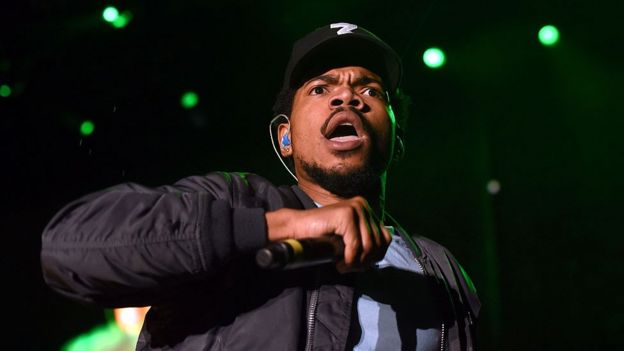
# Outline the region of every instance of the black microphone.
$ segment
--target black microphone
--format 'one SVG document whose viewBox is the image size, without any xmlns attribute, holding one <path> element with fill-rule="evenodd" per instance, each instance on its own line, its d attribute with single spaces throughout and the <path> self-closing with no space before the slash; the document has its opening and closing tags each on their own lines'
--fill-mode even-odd
<svg viewBox="0 0 624 351">
<path fill-rule="evenodd" d="M 339 240 L 334 240 L 327 238 L 305 239 L 300 240 L 290 239 L 271 243 L 256 252 L 256 262 L 258 266 L 264 269 L 291 269 L 300 268 L 334 262 L 342 257 L 344 250 L 344 245 L 341 237 L 335 237 Z"/>
</svg>

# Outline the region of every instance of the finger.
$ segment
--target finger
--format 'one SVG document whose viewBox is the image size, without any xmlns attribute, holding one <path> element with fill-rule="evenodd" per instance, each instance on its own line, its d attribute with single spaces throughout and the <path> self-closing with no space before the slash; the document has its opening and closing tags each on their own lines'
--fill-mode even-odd
<svg viewBox="0 0 624 351">
<path fill-rule="evenodd" d="M 346 264 L 344 260 L 339 260 L 341 261 L 336 262 L 336 268 L 338 272 L 342 274 L 352 272 L 352 269 Z"/>
<path fill-rule="evenodd" d="M 388 249 L 388 248 L 391 243 L 392 239 L 392 235 L 390 230 L 384 226 L 383 225 L 379 228 L 381 228 L 383 241 L 384 241 L 383 245 L 379 248 L 378 252 L 379 256 L 378 261 L 384 258 Z"/>
<path fill-rule="evenodd" d="M 390 244 L 392 240 L 392 235 L 390 231 L 385 225 L 382 221 L 380 224 L 380 228 L 382 233 L 382 236 L 384 240 L 384 245 L 386 246 Z"/>
<path fill-rule="evenodd" d="M 367 213 L 369 222 L 373 236 L 374 244 L 375 244 L 375 248 L 378 248 L 382 246 L 383 236 L 382 238 L 381 226 L 380 222 L 374 212 L 370 209 L 368 209 Z"/>
<path fill-rule="evenodd" d="M 370 236 L 374 235 L 372 230 L 368 212 L 366 208 L 358 207 L 357 210 L 359 219 L 358 222 L 360 230 L 361 250 L 359 257 L 359 263 L 366 266 L 370 258 L 374 253 L 374 239 Z"/>
<path fill-rule="evenodd" d="M 343 242 L 345 247 L 344 254 L 344 261 L 347 266 L 352 266 L 359 257 L 359 252 L 361 249 L 361 238 L 359 220 L 358 215 L 356 210 L 351 209 L 350 217 L 347 222 L 346 230 L 344 232 L 343 238 Z"/>
<path fill-rule="evenodd" d="M 384 241 L 379 223 L 375 217 L 374 212 L 369 209 L 366 212 L 369 231 L 369 237 L 371 242 L 371 246 L 370 250 L 366 252 L 363 262 L 367 267 L 374 263 L 379 261 L 384 257 L 385 253 L 383 241 Z"/>
<path fill-rule="evenodd" d="M 344 253 L 345 245 L 344 247 L 343 237 L 339 235 L 331 235 L 327 237 L 327 238 L 331 244 L 334 249 L 334 255 L 337 257 L 343 257 Z"/>
<path fill-rule="evenodd" d="M 375 248 L 371 259 L 373 264 L 383 259 L 386 253 L 387 246 L 385 243 L 385 239 L 383 236 L 382 227 L 378 225 L 375 225 L 374 236 L 377 240 Z"/>
</svg>

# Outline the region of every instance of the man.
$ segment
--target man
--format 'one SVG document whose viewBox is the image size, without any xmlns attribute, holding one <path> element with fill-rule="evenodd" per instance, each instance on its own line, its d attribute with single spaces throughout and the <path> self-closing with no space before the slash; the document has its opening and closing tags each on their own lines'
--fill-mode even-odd
<svg viewBox="0 0 624 351">
<path fill-rule="evenodd" d="M 58 292 L 75 299 L 108 307 L 151 306 L 138 341 L 137 350 L 395 350 L 473 350 L 479 300 L 465 272 L 446 249 L 431 240 L 410 235 L 385 213 L 385 174 L 391 163 L 402 154 L 402 140 L 392 107 L 396 100 L 402 70 L 399 57 L 389 46 L 367 30 L 349 23 L 335 23 L 313 31 L 295 43 L 275 109 L 279 115 L 271 124 L 277 136 L 279 155 L 297 180 L 298 185 L 278 187 L 256 174 L 218 173 L 186 178 L 172 185 L 152 189 L 136 184 L 122 184 L 84 197 L 69 204 L 56 215 L 44 230 L 41 255 L 45 281 Z M 288 240 L 328 240 L 343 250 L 335 265 L 323 264 L 284 270 L 261 269 L 254 261 L 255 253 L 270 243 Z"/>
</svg>

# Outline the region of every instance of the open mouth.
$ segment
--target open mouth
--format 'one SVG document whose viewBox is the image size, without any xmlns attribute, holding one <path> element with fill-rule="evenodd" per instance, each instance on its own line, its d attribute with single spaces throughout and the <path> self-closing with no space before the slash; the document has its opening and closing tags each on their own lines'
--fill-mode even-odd
<svg viewBox="0 0 624 351">
<path fill-rule="evenodd" d="M 343 141 L 354 140 L 358 138 L 358 134 L 356 128 L 350 122 L 345 122 L 335 127 L 335 129 L 326 137 L 330 140 L 335 141 Z"/>
<path fill-rule="evenodd" d="M 336 151 L 350 151 L 360 147 L 367 139 L 367 135 L 364 128 L 363 123 L 361 119 L 356 112 L 348 110 L 345 110 L 338 112 L 329 118 L 321 131 L 328 143 L 329 148 Z"/>
</svg>

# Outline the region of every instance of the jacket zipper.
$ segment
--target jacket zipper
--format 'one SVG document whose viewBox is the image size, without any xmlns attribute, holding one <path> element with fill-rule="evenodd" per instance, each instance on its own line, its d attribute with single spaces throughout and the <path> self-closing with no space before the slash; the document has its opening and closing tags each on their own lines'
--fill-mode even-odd
<svg viewBox="0 0 624 351">
<path fill-rule="evenodd" d="M 305 351 L 312 351 L 312 344 L 315 327 L 315 322 L 317 306 L 318 302 L 319 291 L 320 290 L 316 289 L 312 291 L 310 299 L 310 304 L 308 309 L 307 322 L 307 331 L 306 344 Z"/>
<path fill-rule="evenodd" d="M 441 328 L 440 347 L 440 351 L 444 351 L 445 349 L 445 324 L 441 322 Z M 422 263 L 419 258 L 414 255 L 412 255 L 412 256 L 419 267 L 424 274 L 427 275 L 427 271 L 424 269 L 424 265 Z"/>
<path fill-rule="evenodd" d="M 411 237 L 407 237 L 403 233 L 402 229 L 398 223 L 395 219 L 388 215 L 390 219 L 394 222 L 395 228 L 405 241 L 410 243 L 412 246 L 416 246 L 420 252 L 420 250 L 415 242 Z M 441 324 L 440 350 L 443 351 L 445 350 L 445 337 L 446 339 L 445 330 L 445 324 L 441 322 Z M 412 256 L 419 267 L 425 275 L 428 275 L 427 271 L 424 268 L 424 266 L 418 256 L 412 251 Z"/>
</svg>

